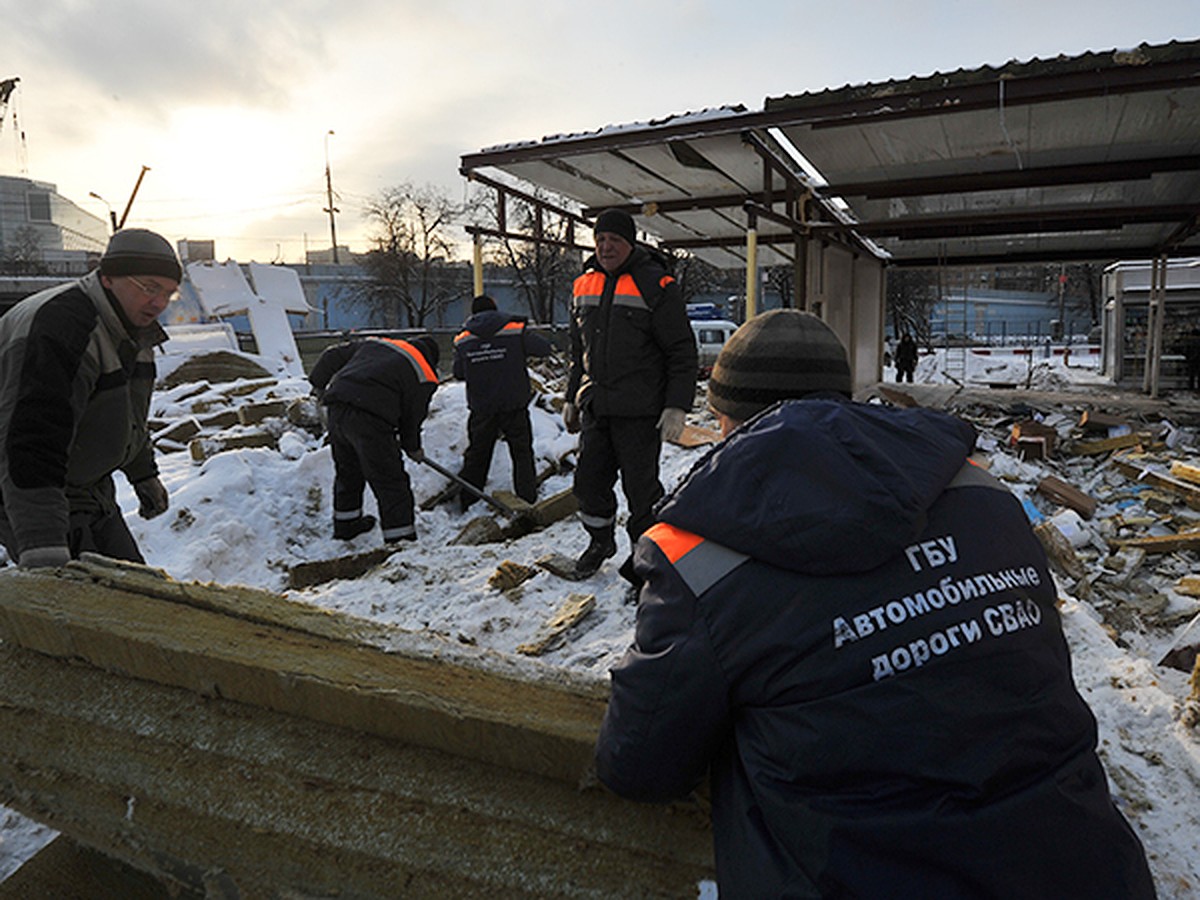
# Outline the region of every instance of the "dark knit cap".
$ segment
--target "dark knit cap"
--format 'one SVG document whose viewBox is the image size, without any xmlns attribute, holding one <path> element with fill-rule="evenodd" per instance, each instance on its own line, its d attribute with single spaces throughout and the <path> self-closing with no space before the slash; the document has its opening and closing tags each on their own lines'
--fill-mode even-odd
<svg viewBox="0 0 1200 900">
<path fill-rule="evenodd" d="M 408 343 L 418 349 L 432 368 L 436 370 L 440 355 L 439 347 L 435 339 L 428 335 L 422 335 L 409 339 Z"/>
<path fill-rule="evenodd" d="M 168 241 L 156 233 L 145 229 L 121 229 L 112 236 L 100 261 L 100 273 L 109 277 L 147 275 L 159 276 L 178 282 L 182 280 L 182 270 L 177 255 Z"/>
<path fill-rule="evenodd" d="M 471 314 L 487 311 L 496 310 L 497 306 L 493 298 L 485 294 L 481 294 L 473 299 L 471 306 Z"/>
<path fill-rule="evenodd" d="M 832 329 L 815 315 L 795 310 L 773 310 L 751 319 L 736 330 L 719 354 L 708 381 L 708 402 L 713 409 L 739 421 L 745 421 L 778 401 L 798 398 L 817 392 L 837 392 L 849 397 L 852 393 L 851 373 L 846 350 Z"/>
<path fill-rule="evenodd" d="M 607 209 L 600 214 L 596 221 L 594 228 L 594 233 L 598 234 L 602 232 L 612 233 L 621 237 L 632 246 L 636 243 L 636 229 L 633 218 L 626 212 L 616 209 Z"/>
</svg>

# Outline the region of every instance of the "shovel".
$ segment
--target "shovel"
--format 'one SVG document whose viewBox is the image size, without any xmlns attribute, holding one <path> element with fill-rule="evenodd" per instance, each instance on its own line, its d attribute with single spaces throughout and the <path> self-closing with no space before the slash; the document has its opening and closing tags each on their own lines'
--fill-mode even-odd
<svg viewBox="0 0 1200 900">
<path fill-rule="evenodd" d="M 460 487 L 482 500 L 506 517 L 522 517 L 526 515 L 523 511 L 513 509 L 499 501 L 494 497 L 432 460 L 427 456 L 422 459 L 422 462 L 440 474 L 449 479 Z"/>
</svg>

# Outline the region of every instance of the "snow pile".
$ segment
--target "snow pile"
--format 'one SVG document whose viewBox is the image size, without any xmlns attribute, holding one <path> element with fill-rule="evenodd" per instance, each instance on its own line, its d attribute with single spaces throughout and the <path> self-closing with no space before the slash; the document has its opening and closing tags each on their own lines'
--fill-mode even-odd
<svg viewBox="0 0 1200 900">
<path fill-rule="evenodd" d="M 550 551 L 576 556 L 587 544 L 583 528 L 572 518 L 525 537 L 500 544 L 461 546 L 452 541 L 471 517 L 489 511 L 480 503 L 463 515 L 453 503 L 417 513 L 418 542 L 404 547 L 377 568 L 354 581 L 336 581 L 289 594 L 292 598 L 514 657 L 516 664 L 565 666 L 585 678 L 604 678 L 631 640 L 635 613 L 616 569 L 627 551 L 622 535 L 620 553 L 586 582 L 566 583 L 544 572 L 506 593 L 490 587 L 487 580 L 505 559 L 528 566 Z M 289 567 L 380 547 L 378 528 L 349 542 L 334 541 L 331 528 L 332 460 L 322 438 L 300 427 L 282 425 L 277 447 L 228 450 L 197 463 L 184 451 L 159 456 L 162 478 L 171 494 L 171 510 L 149 523 L 136 516 L 137 501 L 131 489 L 118 477 L 118 499 L 148 562 L 180 580 L 215 581 L 285 591 Z M 1181 705 L 1188 691 L 1184 674 L 1160 668 L 1113 642 L 1096 613 L 1084 600 L 1064 597 L 1065 631 L 1073 649 L 1076 680 L 1100 721 L 1101 750 L 1117 799 L 1145 843 L 1163 900 L 1193 896 L 1200 887 L 1200 744 L 1195 733 L 1180 724 Z M 437 390 L 423 433 L 426 453 L 444 466 L 456 471 L 465 447 L 467 412 L 463 385 L 449 381 Z M 531 641 L 571 591 L 595 593 L 596 606 L 561 645 L 536 661 L 515 657 L 516 646 Z M 536 403 L 530 408 L 539 471 L 570 455 L 577 439 L 565 432 L 556 413 Z M 52 833 L 0 810 L 0 877 L 11 859 L 22 859 Z M 181 416 L 212 387 L 189 385 L 156 394 L 153 415 L 165 419 Z M 307 381 L 281 376 L 275 385 L 247 383 L 246 403 L 307 396 Z M 704 450 L 666 445 L 662 462 L 664 483 L 676 483 Z M 443 490 L 447 481 L 432 469 L 407 462 L 418 504 Z M 510 461 L 504 444 L 497 445 L 487 489 L 511 489 Z M 1065 368 L 1057 358 L 1038 362 L 1048 377 L 1094 377 L 1090 369 Z M 570 487 L 570 474 L 552 474 L 539 489 L 542 498 Z M 917 373 L 919 381 L 938 381 L 936 357 L 925 357 Z M 706 413 L 693 413 L 691 423 L 714 428 Z M 998 466 L 1016 464 L 994 446 Z M 1030 362 L 1022 358 L 1002 363 L 1013 370 Z M 374 501 L 368 490 L 364 507 L 374 514 Z"/>
</svg>

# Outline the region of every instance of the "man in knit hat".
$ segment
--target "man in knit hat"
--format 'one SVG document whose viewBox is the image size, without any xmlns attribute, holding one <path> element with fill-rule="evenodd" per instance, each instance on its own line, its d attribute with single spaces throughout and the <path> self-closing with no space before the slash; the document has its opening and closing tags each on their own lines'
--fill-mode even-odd
<svg viewBox="0 0 1200 900">
<path fill-rule="evenodd" d="M 459 475 L 467 482 L 482 489 L 486 482 L 496 441 L 501 438 L 506 442 L 511 456 L 513 492 L 528 503 L 537 502 L 537 489 L 532 428 L 528 406 L 532 396 L 527 368 L 528 357 L 547 357 L 555 350 L 548 340 L 527 328 L 525 319 L 499 311 L 493 298 L 485 294 L 473 299 L 470 316 L 455 339 L 453 372 L 456 378 L 465 382 L 469 413 L 467 424 L 468 443 Z M 460 494 L 460 506 L 464 512 L 477 498 L 465 491 Z"/>
<path fill-rule="evenodd" d="M 574 281 L 570 330 L 570 368 L 562 412 L 569 432 L 582 431 L 573 488 L 590 542 L 576 563 L 576 576 L 588 577 L 617 552 L 615 537 L 617 502 L 613 489 L 619 475 L 628 506 L 626 529 L 632 546 L 653 520 L 653 507 L 664 492 L 658 475 L 661 441 L 679 438 L 694 396 L 698 354 L 682 296 L 663 255 L 636 242 L 634 220 L 624 211 L 612 209 L 602 212 L 595 224 L 596 253 L 585 263 L 585 272 Z M 636 585 L 631 557 L 621 566 L 620 573 Z"/>
<path fill-rule="evenodd" d="M 634 566 L 643 579 L 634 644 L 612 671 L 612 692 L 596 747 L 596 774 L 612 791 L 635 800 L 662 801 L 687 797 L 709 772 L 718 886 L 722 897 L 1043 897 L 1152 898 L 1155 891 L 1140 843 L 1111 800 L 1096 748 L 1096 722 L 1075 687 L 1044 553 L 1017 500 L 997 481 L 967 461 L 976 442 L 973 427 L 942 412 L 853 403 L 848 358 L 834 332 L 813 315 L 789 310 L 763 314 L 740 327 L 721 352 L 709 381 L 709 400 L 726 436 L 656 508 L 658 520 L 639 540 Z"/>
<path fill-rule="evenodd" d="M 172 246 L 161 235 L 142 229 L 123 229 L 112 236 L 97 269 L 80 279 L 34 294 L 14 306 L 0 321 L 0 542 L 21 567 L 61 566 L 84 551 L 140 562 L 143 558 L 117 504 L 112 473 L 119 469 L 133 486 L 142 518 L 153 518 L 168 509 L 168 493 L 159 478 L 146 420 L 155 378 L 154 349 L 168 338 L 157 320 L 175 296 L 183 274 Z"/>
</svg>

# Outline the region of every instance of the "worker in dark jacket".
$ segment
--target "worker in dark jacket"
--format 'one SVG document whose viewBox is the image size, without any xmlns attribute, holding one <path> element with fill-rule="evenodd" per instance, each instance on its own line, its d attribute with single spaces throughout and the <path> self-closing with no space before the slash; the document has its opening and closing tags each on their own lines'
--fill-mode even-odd
<svg viewBox="0 0 1200 900">
<path fill-rule="evenodd" d="M 528 407 L 532 395 L 526 365 L 527 357 L 548 357 L 555 349 L 546 339 L 527 329 L 525 319 L 500 312 L 491 296 L 481 295 L 474 299 L 464 329 L 455 339 L 454 377 L 465 382 L 469 412 L 467 425 L 468 442 L 460 475 L 465 481 L 482 489 L 486 483 L 496 439 L 503 437 L 508 446 L 512 464 L 513 493 L 530 504 L 537 501 L 537 484 L 534 460 L 532 427 Z M 465 492 L 460 495 L 461 507 L 464 511 L 476 500 L 475 496 Z"/>
<path fill-rule="evenodd" d="M 853 404 L 848 359 L 833 331 L 810 314 L 788 310 L 763 314 L 739 328 L 722 350 L 709 383 L 709 399 L 726 436 L 657 508 L 658 522 L 640 539 L 635 560 L 642 587 L 634 644 L 612 672 L 612 693 L 595 751 L 598 777 L 619 795 L 642 800 L 685 798 L 710 771 L 712 818 L 721 897 L 1062 898 L 1152 898 L 1155 891 L 1140 843 L 1112 802 L 1096 750 L 1097 723 L 1074 685 L 1045 556 L 1017 501 L 999 482 L 967 461 L 976 440 L 972 426 L 938 411 Z"/>
<path fill-rule="evenodd" d="M 576 562 L 576 574 L 583 578 L 596 572 L 604 560 L 616 554 L 615 529 L 617 502 L 613 489 L 619 473 L 628 506 L 627 532 L 632 545 L 653 520 L 652 506 L 664 494 L 659 478 L 660 441 L 678 439 L 694 397 L 698 352 L 679 287 L 659 256 L 637 243 L 633 219 L 621 210 L 607 210 L 598 217 L 595 228 L 596 252 L 574 283 L 570 331 L 571 358 L 563 414 L 568 431 L 582 431 L 573 488 L 590 544 Z M 630 559 L 620 571 L 636 584 Z"/>
<path fill-rule="evenodd" d="M 897 382 L 913 382 L 914 373 L 918 360 L 918 349 L 915 341 L 910 333 L 904 333 L 898 344 L 895 357 L 897 373 Z"/>
<path fill-rule="evenodd" d="M 336 539 L 349 540 L 374 528 L 376 517 L 363 514 L 362 505 L 364 486 L 369 485 L 377 502 L 383 538 L 388 543 L 416 539 L 413 493 L 400 451 L 416 462 L 424 459 L 420 430 L 438 383 L 436 369 L 440 350 L 431 336 L 423 335 L 407 340 L 374 337 L 333 345 L 322 352 L 308 377 L 328 412 L 328 432 L 335 468 L 333 507 L 333 532 Z"/>
<path fill-rule="evenodd" d="M 124 229 L 112 235 L 97 270 L 75 281 L 42 291 L 16 304 L 0 321 L 0 542 L 22 567 L 60 566 L 85 551 L 137 562 L 144 560 L 116 501 L 112 473 L 120 470 L 134 488 L 142 518 L 152 518 L 168 510 L 168 492 L 159 477 L 146 420 L 156 375 L 153 351 L 168 338 L 157 320 L 177 291 L 183 271 L 172 247 L 161 235 L 141 229 Z"/>
</svg>

